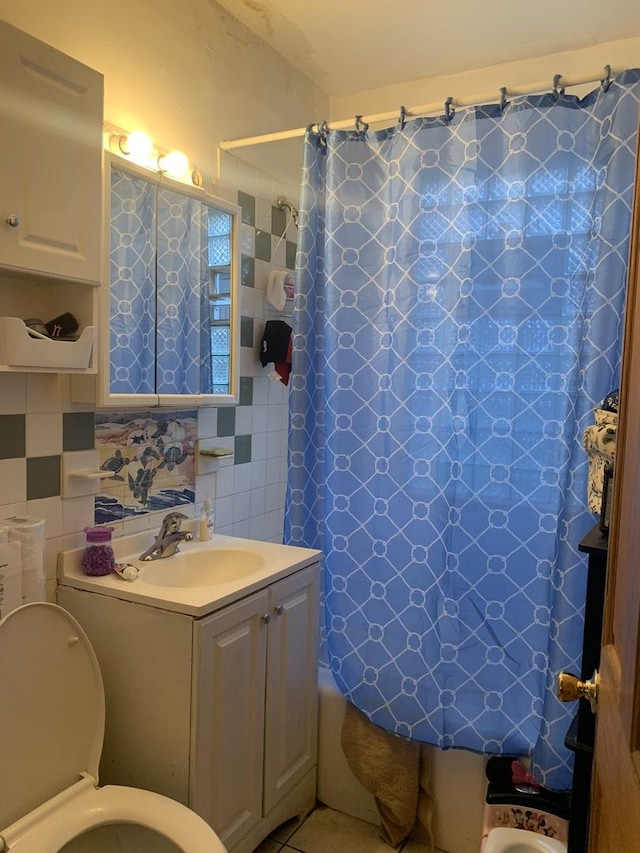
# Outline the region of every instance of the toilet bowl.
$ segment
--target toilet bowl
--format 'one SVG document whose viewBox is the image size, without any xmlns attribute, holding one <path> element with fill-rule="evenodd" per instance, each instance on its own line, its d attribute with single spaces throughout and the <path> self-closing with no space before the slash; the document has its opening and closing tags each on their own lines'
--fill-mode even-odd
<svg viewBox="0 0 640 853">
<path fill-rule="evenodd" d="M 566 845 L 559 841 L 531 831 L 507 827 L 493 828 L 489 833 L 482 853 L 566 853 L 567 849 Z"/>
<path fill-rule="evenodd" d="M 105 709 L 103 683 L 95 653 L 81 627 L 69 613 L 54 604 L 32 603 L 14 610 L 0 622 L 0 799 L 0 849 L 14 853 L 56 853 L 69 842 L 92 829 L 110 824 L 132 824 L 150 829 L 177 845 L 184 853 L 227 853 L 224 845 L 205 821 L 184 805 L 156 793 L 122 786 L 98 787 L 98 770 L 104 734 Z"/>
</svg>

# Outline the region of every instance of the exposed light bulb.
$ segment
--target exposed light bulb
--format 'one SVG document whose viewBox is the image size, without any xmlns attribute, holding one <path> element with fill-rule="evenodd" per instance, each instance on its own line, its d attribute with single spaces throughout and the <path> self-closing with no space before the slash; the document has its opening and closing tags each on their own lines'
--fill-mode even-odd
<svg viewBox="0 0 640 853">
<path fill-rule="evenodd" d="M 121 150 L 134 161 L 139 163 L 143 163 L 147 162 L 153 151 L 153 143 L 151 138 L 145 133 L 141 131 L 132 131 L 125 139 L 124 147 L 121 142 Z"/>
<path fill-rule="evenodd" d="M 190 169 L 188 157 L 183 152 L 175 150 L 167 154 L 161 154 L 158 158 L 158 167 L 160 171 L 174 178 L 182 178 Z"/>
</svg>

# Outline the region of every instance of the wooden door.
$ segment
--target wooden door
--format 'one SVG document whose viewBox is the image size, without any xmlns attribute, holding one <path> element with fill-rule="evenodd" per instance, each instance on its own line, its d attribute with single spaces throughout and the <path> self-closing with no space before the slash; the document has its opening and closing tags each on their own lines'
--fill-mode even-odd
<svg viewBox="0 0 640 853">
<path fill-rule="evenodd" d="M 629 277 L 621 391 L 621 405 L 615 463 L 614 501 L 609 540 L 608 576 L 600 670 L 600 681 L 591 810 L 590 853 L 632 853 L 640 850 L 640 665 L 639 655 L 640 577 L 640 298 L 639 294 L 640 260 L 640 179 L 637 175 Z"/>
</svg>

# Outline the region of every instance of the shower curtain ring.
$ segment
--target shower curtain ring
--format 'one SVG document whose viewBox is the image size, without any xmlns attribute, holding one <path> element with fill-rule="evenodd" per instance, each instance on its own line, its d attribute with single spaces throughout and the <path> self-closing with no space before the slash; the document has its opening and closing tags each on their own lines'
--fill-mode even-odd
<svg viewBox="0 0 640 853">
<path fill-rule="evenodd" d="M 455 108 L 452 108 L 453 98 L 451 96 L 446 98 L 444 105 L 445 112 L 444 116 L 444 120 L 447 124 L 451 121 L 455 113 Z"/>
<path fill-rule="evenodd" d="M 355 128 L 356 132 L 364 134 L 366 133 L 370 125 L 362 120 L 362 115 L 355 115 Z"/>
<path fill-rule="evenodd" d="M 601 86 L 601 90 L 606 93 L 610 87 L 612 81 L 611 78 L 611 65 L 607 63 L 604 67 L 605 75 L 604 79 L 600 80 Z"/>
<path fill-rule="evenodd" d="M 400 108 L 400 113 L 398 121 L 401 130 L 403 130 L 405 126 L 406 122 L 406 107 L 402 104 Z"/>
<path fill-rule="evenodd" d="M 555 100 L 557 100 L 565 94 L 565 87 L 558 88 L 563 75 L 561 74 L 556 74 L 553 78 L 553 89 L 552 93 Z"/>
<path fill-rule="evenodd" d="M 500 96 L 500 104 L 499 104 L 501 111 L 504 111 L 508 103 L 507 98 L 507 87 L 503 85 L 500 89 L 501 98 Z"/>
<path fill-rule="evenodd" d="M 318 124 L 318 144 L 321 149 L 326 152 L 327 144 L 327 135 L 329 131 L 328 121 L 324 120 Z"/>
</svg>

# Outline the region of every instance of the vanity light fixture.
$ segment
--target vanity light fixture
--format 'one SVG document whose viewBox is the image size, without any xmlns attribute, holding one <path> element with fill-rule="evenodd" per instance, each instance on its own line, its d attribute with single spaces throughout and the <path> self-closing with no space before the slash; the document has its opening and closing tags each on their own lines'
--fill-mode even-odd
<svg viewBox="0 0 640 853">
<path fill-rule="evenodd" d="M 153 151 L 153 141 L 147 134 L 142 131 L 133 131 L 127 135 L 118 135 L 118 147 L 121 153 L 139 164 L 146 164 L 151 156 Z"/>
<path fill-rule="evenodd" d="M 157 160 L 158 171 L 171 177 L 178 179 L 183 178 L 190 169 L 189 161 L 186 155 L 181 151 L 175 150 L 167 153 L 159 152 Z"/>
<path fill-rule="evenodd" d="M 150 136 L 142 131 L 136 130 L 129 132 L 120 128 L 105 123 L 105 145 L 110 151 L 154 172 L 166 175 L 184 183 L 190 183 L 196 187 L 202 187 L 203 183 L 202 175 L 190 165 L 187 155 L 180 151 L 166 151 L 156 146 Z"/>
</svg>

